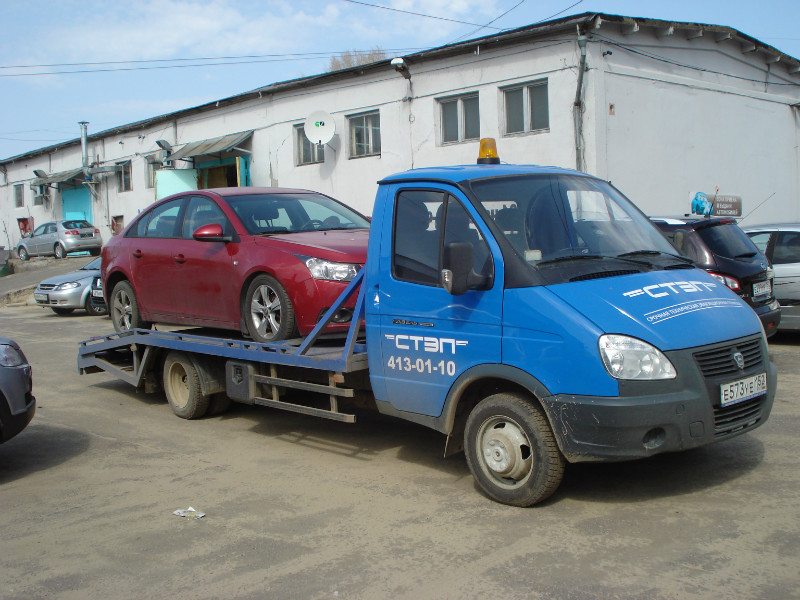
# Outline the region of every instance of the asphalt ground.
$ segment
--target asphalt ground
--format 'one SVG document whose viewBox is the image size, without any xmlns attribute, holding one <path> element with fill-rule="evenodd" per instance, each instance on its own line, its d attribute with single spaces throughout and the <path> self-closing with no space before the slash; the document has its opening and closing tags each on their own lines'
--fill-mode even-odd
<svg viewBox="0 0 800 600">
<path fill-rule="evenodd" d="M 31 426 L 0 448 L 0 599 L 106 599 L 110 598 L 429 599 L 800 599 L 800 412 L 796 391 L 800 385 L 800 335 L 778 334 L 769 345 L 779 372 L 779 389 L 770 421 L 753 432 L 704 448 L 629 463 L 569 465 L 563 484 L 551 499 L 532 509 L 511 508 L 490 501 L 477 490 L 462 455 L 443 459 L 444 436 L 410 423 L 374 416 L 347 425 L 266 408 L 236 405 L 224 415 L 189 422 L 175 417 L 161 395 L 144 395 L 105 374 L 79 375 L 76 368 L 77 342 L 112 330 L 108 317 L 91 317 L 79 310 L 64 318 L 34 305 L 0 306 L 0 331 L 19 342 L 32 364 L 38 409 Z M 191 506 L 207 515 L 194 521 L 171 514 Z"/>
</svg>

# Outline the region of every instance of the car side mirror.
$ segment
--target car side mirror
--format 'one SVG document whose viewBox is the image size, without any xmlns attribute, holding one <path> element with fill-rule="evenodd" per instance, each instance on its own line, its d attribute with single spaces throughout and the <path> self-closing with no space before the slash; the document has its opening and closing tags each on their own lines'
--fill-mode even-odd
<svg viewBox="0 0 800 600">
<path fill-rule="evenodd" d="M 490 278 L 480 275 L 473 270 L 473 245 L 467 242 L 449 242 L 444 249 L 444 255 L 443 268 L 441 274 L 441 282 L 446 291 L 455 296 L 462 295 L 472 289 L 486 289 L 490 283 Z"/>
<path fill-rule="evenodd" d="M 224 235 L 223 226 L 217 223 L 212 223 L 198 227 L 193 233 L 193 238 L 198 241 L 209 242 L 231 242 L 233 237 Z"/>
</svg>

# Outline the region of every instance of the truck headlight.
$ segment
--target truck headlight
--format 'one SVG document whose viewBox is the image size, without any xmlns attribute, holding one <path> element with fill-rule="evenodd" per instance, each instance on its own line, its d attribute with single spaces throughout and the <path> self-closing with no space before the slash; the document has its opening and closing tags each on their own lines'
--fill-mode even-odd
<svg viewBox="0 0 800 600">
<path fill-rule="evenodd" d="M 14 367 L 23 365 L 26 362 L 19 351 L 11 345 L 4 344 L 0 344 L 0 366 L 9 367 Z"/>
<path fill-rule="evenodd" d="M 674 379 L 677 375 L 674 367 L 667 357 L 660 351 L 650 344 L 641 340 L 627 336 L 606 334 L 600 337 L 598 343 L 601 358 L 609 374 L 614 378 L 628 380 L 649 380 Z"/>
<path fill-rule="evenodd" d="M 350 281 L 354 278 L 358 271 L 358 264 L 340 263 L 312 257 L 305 260 L 305 263 L 313 278 L 334 281 Z"/>
</svg>

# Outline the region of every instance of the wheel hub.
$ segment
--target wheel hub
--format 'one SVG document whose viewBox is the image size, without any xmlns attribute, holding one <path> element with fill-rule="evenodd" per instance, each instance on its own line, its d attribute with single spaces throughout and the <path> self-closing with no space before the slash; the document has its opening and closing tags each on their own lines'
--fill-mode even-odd
<svg viewBox="0 0 800 600">
<path fill-rule="evenodd" d="M 486 429 L 482 439 L 481 450 L 486 465 L 491 472 L 499 477 L 517 480 L 524 478 L 531 470 L 531 460 L 530 445 L 524 433 L 513 423 L 506 421 L 501 421 Z"/>
</svg>

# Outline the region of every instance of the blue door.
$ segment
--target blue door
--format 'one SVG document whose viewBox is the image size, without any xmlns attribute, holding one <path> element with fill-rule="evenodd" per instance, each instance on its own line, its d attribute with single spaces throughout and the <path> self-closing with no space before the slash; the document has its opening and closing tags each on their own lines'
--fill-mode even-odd
<svg viewBox="0 0 800 600">
<path fill-rule="evenodd" d="M 93 224 L 92 198 L 89 189 L 84 186 L 78 186 L 76 187 L 66 187 L 61 189 L 62 209 L 62 219 L 68 219 L 85 220 Z"/>
<path fill-rule="evenodd" d="M 426 189 L 402 189 L 395 195 L 392 219 L 384 219 L 378 268 L 379 289 L 367 291 L 368 311 L 378 316 L 381 357 L 381 365 L 370 365 L 376 397 L 390 402 L 396 409 L 432 416 L 441 414 L 448 391 L 461 373 L 474 366 L 501 362 L 501 334 L 503 289 L 502 262 L 494 260 L 491 249 L 499 256 L 499 250 L 493 240 L 487 243 L 487 232 L 464 197 L 456 190 L 426 185 Z M 460 296 L 451 295 L 441 285 L 442 254 L 449 242 L 468 242 L 473 247 L 473 270 L 483 277 L 482 289 L 473 289 Z"/>
</svg>

